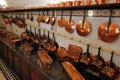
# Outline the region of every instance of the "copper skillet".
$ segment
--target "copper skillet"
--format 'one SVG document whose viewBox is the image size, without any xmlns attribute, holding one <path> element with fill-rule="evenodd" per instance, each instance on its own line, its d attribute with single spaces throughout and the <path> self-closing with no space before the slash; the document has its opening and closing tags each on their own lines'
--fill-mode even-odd
<svg viewBox="0 0 120 80">
<path fill-rule="evenodd" d="M 65 30 L 69 33 L 73 33 L 75 30 L 75 22 L 76 21 L 72 20 L 72 10 L 70 10 L 70 18 L 65 24 Z"/>
<path fill-rule="evenodd" d="M 85 19 L 85 9 L 83 12 L 83 21 L 79 21 L 76 26 L 76 33 L 77 31 L 78 35 L 83 36 L 85 36 L 89 34 L 91 29 L 90 28 L 90 23 L 86 20 Z"/>
<path fill-rule="evenodd" d="M 55 20 L 54 11 L 53 9 L 53 14 L 54 15 L 50 16 L 50 22 L 48 22 L 52 25 L 53 25 L 55 24 Z"/>
<path fill-rule="evenodd" d="M 98 35 L 101 40 L 105 42 L 111 42 L 115 41 L 118 37 L 120 32 L 118 26 L 119 25 L 114 24 L 116 23 L 111 22 L 112 13 L 112 9 L 110 12 L 109 22 L 104 22 L 106 23 L 101 24 L 98 30 Z"/>
<path fill-rule="evenodd" d="M 63 28 L 66 22 L 65 18 L 63 18 L 63 11 L 62 9 L 61 18 L 58 19 L 58 26 L 62 28 Z"/>
</svg>

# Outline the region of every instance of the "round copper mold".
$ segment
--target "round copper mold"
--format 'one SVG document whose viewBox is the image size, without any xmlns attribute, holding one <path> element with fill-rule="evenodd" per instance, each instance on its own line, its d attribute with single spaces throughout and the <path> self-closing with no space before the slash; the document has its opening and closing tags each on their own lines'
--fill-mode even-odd
<svg viewBox="0 0 120 80">
<path fill-rule="evenodd" d="M 108 23 L 106 22 L 102 24 L 101 24 L 98 30 L 98 36 L 102 41 L 107 42 L 111 42 L 115 41 L 118 37 L 120 32 L 118 27 L 119 26 L 114 23 L 112 21 L 111 24 L 108 31 Z"/>
<path fill-rule="evenodd" d="M 77 35 L 84 36 L 85 36 L 89 34 L 91 30 L 90 27 L 90 23 L 86 20 L 85 19 L 84 26 L 81 25 L 83 25 L 82 21 L 79 21 L 77 25 L 76 26 L 76 32 L 79 34 Z"/>
</svg>

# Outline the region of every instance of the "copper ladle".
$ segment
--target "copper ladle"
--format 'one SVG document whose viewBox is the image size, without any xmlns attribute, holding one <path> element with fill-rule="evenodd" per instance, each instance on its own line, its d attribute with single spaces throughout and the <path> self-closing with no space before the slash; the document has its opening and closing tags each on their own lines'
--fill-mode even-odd
<svg viewBox="0 0 120 80">
<path fill-rule="evenodd" d="M 111 22 L 112 13 L 112 9 L 110 12 L 109 22 L 104 22 L 106 23 L 101 24 L 98 30 L 98 35 L 101 40 L 105 42 L 112 42 L 116 40 L 118 38 L 120 30 L 119 32 L 118 24 L 117 26 L 115 23 Z"/>
<path fill-rule="evenodd" d="M 75 30 L 75 22 L 76 21 L 72 20 L 72 10 L 70 10 L 70 17 L 69 21 L 66 22 L 65 26 L 65 30 L 69 33 L 73 33 Z"/>
<path fill-rule="evenodd" d="M 85 9 L 83 12 L 83 21 L 79 21 L 77 25 L 76 26 L 76 30 L 78 34 L 78 35 L 83 36 L 85 36 L 89 34 L 91 29 L 90 28 L 90 23 L 86 20 L 85 19 Z"/>
</svg>

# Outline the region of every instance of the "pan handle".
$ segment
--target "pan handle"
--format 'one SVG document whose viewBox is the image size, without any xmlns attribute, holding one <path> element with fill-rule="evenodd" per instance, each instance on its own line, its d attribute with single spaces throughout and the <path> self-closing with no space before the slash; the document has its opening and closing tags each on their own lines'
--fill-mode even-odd
<svg viewBox="0 0 120 80">
<path fill-rule="evenodd" d="M 82 25 L 82 29 L 84 29 L 85 17 L 85 10 L 83 10 L 83 18 Z"/>
<path fill-rule="evenodd" d="M 108 27 L 107 32 L 109 35 L 109 30 L 111 23 L 112 12 L 112 8 L 110 11 L 109 21 L 108 22 Z"/>
</svg>

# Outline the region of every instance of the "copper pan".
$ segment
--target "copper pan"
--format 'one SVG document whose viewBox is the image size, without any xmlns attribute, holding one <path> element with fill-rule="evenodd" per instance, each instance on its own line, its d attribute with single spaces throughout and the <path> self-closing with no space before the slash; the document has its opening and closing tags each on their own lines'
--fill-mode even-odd
<svg viewBox="0 0 120 80">
<path fill-rule="evenodd" d="M 55 24 L 55 20 L 54 11 L 53 9 L 53 14 L 50 18 L 50 24 L 53 25 Z"/>
<path fill-rule="evenodd" d="M 115 41 L 118 37 L 120 32 L 118 26 L 119 25 L 117 25 L 113 22 L 111 22 L 112 11 L 111 9 L 111 14 L 109 18 L 109 22 L 104 22 L 106 23 L 101 24 L 98 30 L 98 35 L 101 40 L 105 42 L 111 42 Z"/>
<path fill-rule="evenodd" d="M 47 10 L 47 14 L 45 18 L 45 23 L 48 24 L 49 24 L 50 18 Z"/>
<path fill-rule="evenodd" d="M 66 22 L 65 18 L 63 18 L 63 9 L 62 11 L 61 18 L 58 19 L 58 26 L 62 28 L 64 27 Z"/>
<path fill-rule="evenodd" d="M 89 34 L 91 29 L 90 28 L 90 23 L 86 20 L 85 19 L 85 11 L 84 9 L 83 16 L 83 21 L 79 21 L 76 26 L 76 33 L 77 31 L 78 35 L 83 36 L 85 36 Z"/>
<path fill-rule="evenodd" d="M 75 22 L 76 21 L 72 20 L 72 9 L 70 12 L 70 18 L 65 24 L 65 30 L 69 33 L 73 33 L 75 30 Z"/>
</svg>

